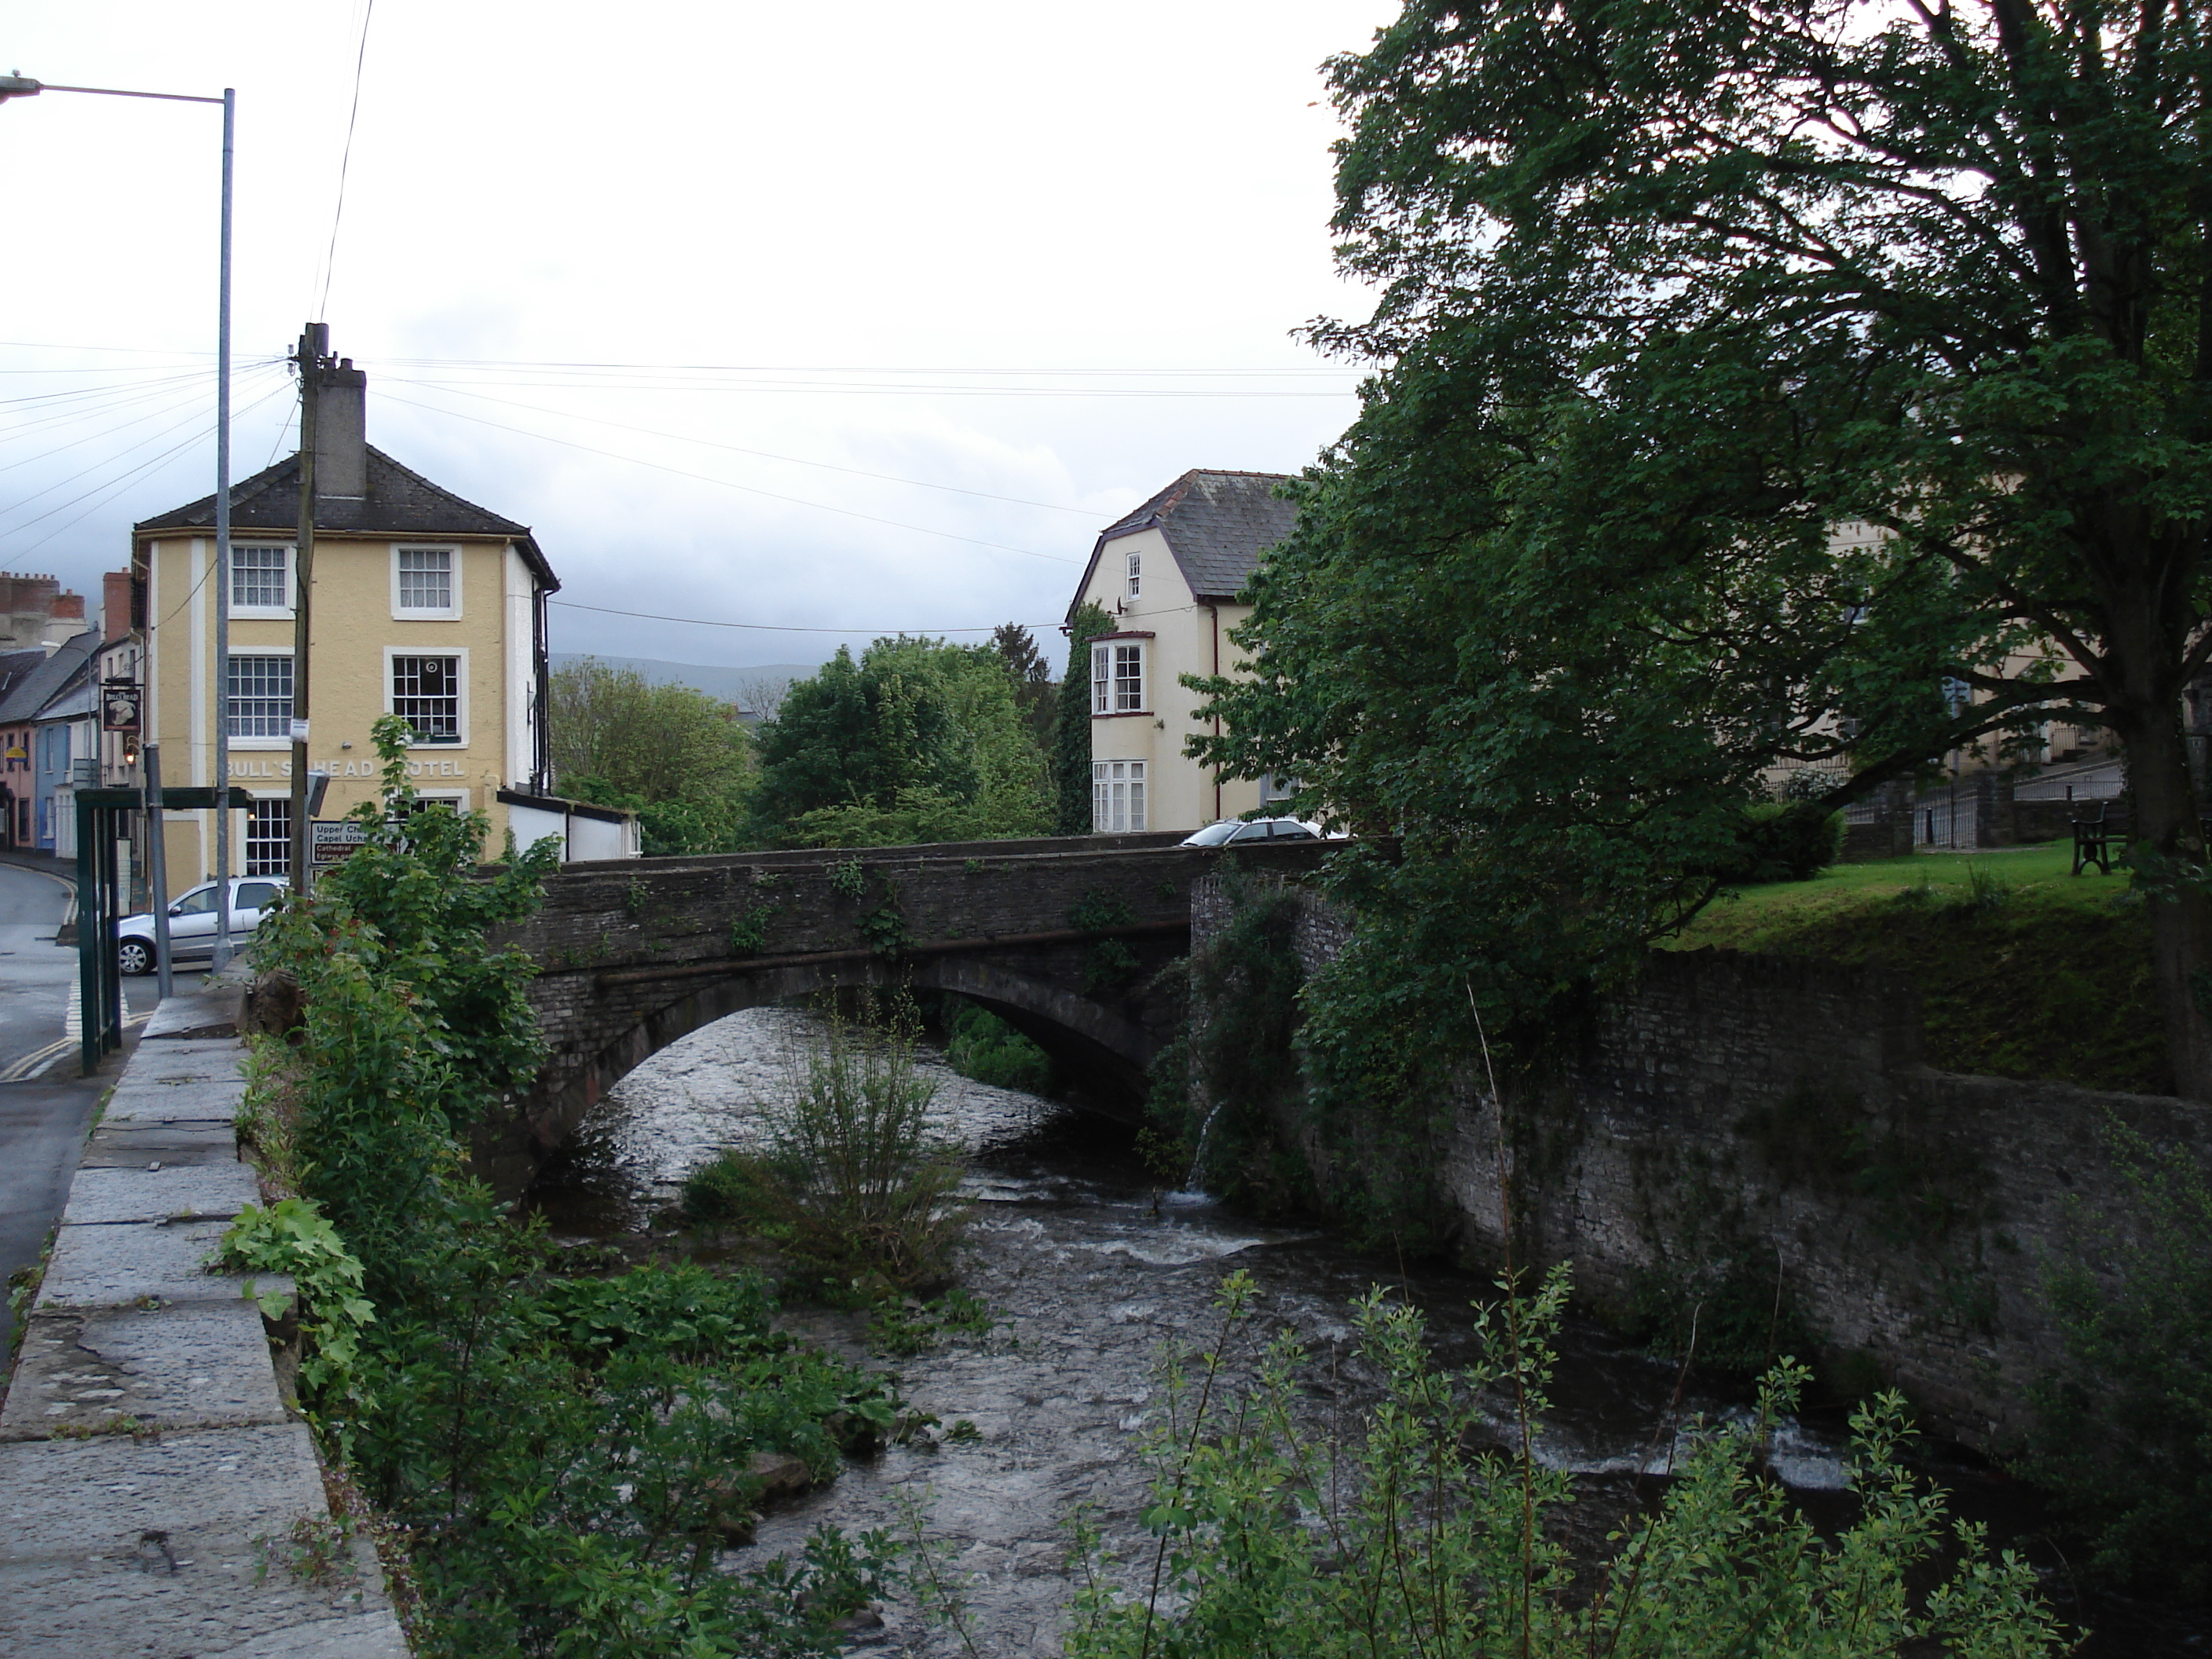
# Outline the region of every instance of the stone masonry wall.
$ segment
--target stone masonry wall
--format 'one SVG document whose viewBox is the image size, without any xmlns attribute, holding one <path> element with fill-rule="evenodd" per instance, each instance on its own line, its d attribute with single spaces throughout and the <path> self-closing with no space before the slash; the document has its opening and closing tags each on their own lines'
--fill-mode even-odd
<svg viewBox="0 0 2212 1659">
<path fill-rule="evenodd" d="M 1614 997 L 1541 1068 L 1544 1080 L 1507 1083 L 1504 1121 L 1494 1102 L 1472 1091 L 1457 1109 L 1455 1145 L 1440 1178 L 1462 1221 L 1465 1254 L 1494 1261 L 1502 1250 L 1500 1173 L 1512 1181 L 1516 1257 L 1523 1263 L 1571 1262 L 1579 1297 L 1619 1308 L 1657 1289 L 1714 1284 L 1731 1273 L 1775 1286 L 1827 1359 L 1903 1386 L 1931 1429 L 1976 1443 L 1993 1443 L 2022 1424 L 2027 1388 L 2057 1353 L 2057 1336 L 2039 1308 L 2039 1263 L 2067 1245 L 2072 1213 L 2129 1224 L 2133 1205 L 2101 1130 L 2108 1118 L 2212 1167 L 2212 1108 L 2171 1098 L 2095 1092 L 2063 1085 L 1939 1072 L 1923 1063 L 1917 998 L 1900 978 L 1834 964 L 1701 951 L 1654 953 L 1639 982 Z M 1342 947 L 1346 919 L 1310 896 L 1298 945 L 1310 969 Z M 1221 918 L 1219 894 L 1202 892 L 1194 904 L 1194 950 Z"/>
</svg>

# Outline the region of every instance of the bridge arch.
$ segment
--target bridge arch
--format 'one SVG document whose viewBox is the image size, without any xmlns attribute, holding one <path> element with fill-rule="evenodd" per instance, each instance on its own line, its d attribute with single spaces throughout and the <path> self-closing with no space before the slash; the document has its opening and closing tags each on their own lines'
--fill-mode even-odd
<svg viewBox="0 0 2212 1659">
<path fill-rule="evenodd" d="M 505 936 L 538 966 L 530 996 L 550 1053 L 532 1091 L 477 1137 L 472 1163 L 499 1190 L 518 1194 L 595 1102 L 637 1065 L 679 1038 L 731 1013 L 836 989 L 900 985 L 953 993 L 981 1003 L 1109 1093 L 1139 1098 L 1147 1063 L 1173 1033 L 1179 1012 L 1158 972 L 1188 947 L 1194 885 L 1220 866 L 1214 850 L 1181 847 L 1167 835 L 859 849 L 814 849 L 572 865 L 548 880 L 542 908 Z M 1319 863 L 1327 843 L 1266 843 L 1239 862 L 1286 876 Z"/>
<path fill-rule="evenodd" d="M 1134 1097 L 1158 1042 L 1145 1026 L 1094 1000 L 1006 965 L 967 957 L 948 956 L 916 962 L 851 960 L 738 971 L 693 984 L 680 995 L 648 1012 L 587 1059 L 546 1079 L 516 1127 L 526 1132 L 527 1144 L 510 1147 L 534 1166 L 559 1146 L 594 1103 L 643 1061 L 690 1034 L 738 1012 L 796 1002 L 828 992 L 861 988 L 934 990 L 963 995 L 990 1010 L 1081 1073 L 1105 1073 Z"/>
</svg>

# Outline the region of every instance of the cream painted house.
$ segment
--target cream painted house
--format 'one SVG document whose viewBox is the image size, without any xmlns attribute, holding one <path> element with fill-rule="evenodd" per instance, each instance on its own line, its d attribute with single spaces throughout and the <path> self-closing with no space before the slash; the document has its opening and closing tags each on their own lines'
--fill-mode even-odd
<svg viewBox="0 0 2212 1659">
<path fill-rule="evenodd" d="M 380 714 L 399 714 L 415 727 L 409 773 L 426 799 L 489 813 L 495 845 L 511 826 L 534 840 L 550 780 L 544 715 L 547 665 L 544 599 L 560 585 L 528 528 L 466 501 L 365 444 L 365 375 L 347 362 L 323 370 L 312 619 L 310 770 L 331 775 L 320 818 L 332 820 L 378 793 L 379 768 L 368 728 Z M 228 727 L 229 781 L 254 798 L 252 811 L 234 813 L 232 868 L 240 874 L 281 873 L 288 866 L 298 477 L 297 455 L 234 486 L 228 675 L 222 700 Z M 213 785 L 216 682 L 213 496 L 136 526 L 132 563 L 134 608 L 146 620 L 145 728 L 161 738 L 165 786 Z M 165 820 L 170 892 L 213 875 L 213 812 L 185 811 Z"/>
<path fill-rule="evenodd" d="M 1264 552 L 1291 533 L 1297 510 L 1274 494 L 1282 475 L 1193 470 L 1101 533 L 1069 612 L 1069 620 L 1086 600 L 1115 618 L 1116 629 L 1091 646 L 1093 827 L 1098 832 L 1190 830 L 1244 813 L 1289 793 L 1268 781 L 1227 780 L 1183 754 L 1186 738 L 1214 728 L 1194 717 L 1200 697 L 1181 684 L 1180 676 L 1239 672 L 1245 664 L 1226 636 L 1251 611 L 1236 599 Z"/>
</svg>

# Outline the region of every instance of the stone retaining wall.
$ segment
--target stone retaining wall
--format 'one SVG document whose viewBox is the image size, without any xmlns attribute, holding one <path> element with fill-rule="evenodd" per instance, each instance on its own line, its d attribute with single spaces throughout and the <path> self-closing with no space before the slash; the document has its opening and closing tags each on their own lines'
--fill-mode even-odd
<svg viewBox="0 0 2212 1659">
<path fill-rule="evenodd" d="M 258 1199 L 254 1170 L 240 1159 L 234 1122 L 244 1093 L 234 992 L 173 998 L 156 1012 L 122 1072 L 85 1151 L 0 1416 L 0 1653 L 70 1659 L 402 1659 L 408 1651 L 368 1542 L 348 1545 L 338 1583 L 318 1588 L 299 1581 L 274 1553 L 296 1522 L 329 1523 L 330 1512 L 312 1435 L 280 1388 L 265 1324 L 240 1277 L 210 1272 L 204 1263 L 242 1205 Z M 257 1289 L 291 1290 L 281 1276 L 261 1275 Z"/>
<path fill-rule="evenodd" d="M 1931 1429 L 1976 1443 L 1992 1444 L 2021 1425 L 2027 1388 L 2057 1353 L 2057 1335 L 2040 1309 L 2039 1263 L 2066 1245 L 2075 1212 L 2130 1224 L 2132 1194 L 2112 1162 L 2103 1125 L 2117 1121 L 2212 1169 L 2212 1107 L 2172 1098 L 2095 1092 L 2065 1085 L 1940 1072 L 1923 1064 L 1917 998 L 1901 978 L 1838 964 L 1709 951 L 1653 953 L 1638 983 L 1612 999 L 1547 1064 L 1544 1080 L 1507 1083 L 1505 1112 L 1471 1085 L 1455 1104 L 1450 1146 L 1438 1180 L 1462 1221 L 1461 1249 L 1470 1258 L 1495 1261 L 1504 1249 L 1500 1174 L 1512 1182 L 1516 1257 L 1524 1264 L 1572 1263 L 1578 1296 L 1615 1310 L 1732 1279 L 1780 1290 L 1786 1308 L 1818 1340 L 1822 1358 L 1904 1387 Z M 1310 972 L 1340 950 L 1348 919 L 1307 894 L 1296 945 Z M 1218 889 L 1194 896 L 1194 949 L 1224 915 Z M 1312 1125 L 1285 1126 L 1318 1159 Z"/>
</svg>

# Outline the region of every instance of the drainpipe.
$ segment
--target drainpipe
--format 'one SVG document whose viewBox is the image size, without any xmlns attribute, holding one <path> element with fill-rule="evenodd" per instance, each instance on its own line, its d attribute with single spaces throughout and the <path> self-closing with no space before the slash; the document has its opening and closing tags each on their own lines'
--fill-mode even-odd
<svg viewBox="0 0 2212 1659">
<path fill-rule="evenodd" d="M 1217 679 L 1220 673 L 1220 635 L 1218 604 L 1210 604 L 1208 607 L 1212 620 L 1212 674 Z M 1213 821 L 1218 822 L 1222 817 L 1222 796 L 1220 767 L 1217 760 L 1213 769 Z M 1221 721 L 1217 714 L 1212 720 L 1213 734 L 1218 738 L 1221 735 Z"/>
</svg>

